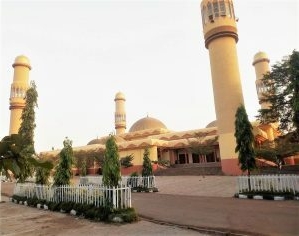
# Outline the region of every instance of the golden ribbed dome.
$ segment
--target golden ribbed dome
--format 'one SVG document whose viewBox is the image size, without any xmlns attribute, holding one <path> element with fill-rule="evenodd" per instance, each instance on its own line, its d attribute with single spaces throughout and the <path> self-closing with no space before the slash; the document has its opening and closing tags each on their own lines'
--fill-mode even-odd
<svg viewBox="0 0 299 236">
<path fill-rule="evenodd" d="M 89 144 L 86 145 L 100 144 L 105 145 L 108 138 L 108 136 L 105 137 L 94 139 L 87 143 Z M 125 140 L 122 138 L 118 136 L 114 136 L 116 143 L 124 142 Z"/>
<path fill-rule="evenodd" d="M 141 119 L 135 122 L 130 129 L 129 132 L 133 132 L 138 131 L 149 129 L 158 129 L 160 128 L 167 129 L 167 128 L 160 120 L 150 117 L 147 116 L 147 117 Z"/>
</svg>

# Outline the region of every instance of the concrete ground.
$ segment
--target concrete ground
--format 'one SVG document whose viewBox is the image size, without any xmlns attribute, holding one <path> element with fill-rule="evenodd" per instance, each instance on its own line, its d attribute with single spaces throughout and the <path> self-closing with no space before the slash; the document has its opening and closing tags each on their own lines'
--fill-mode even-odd
<svg viewBox="0 0 299 236">
<path fill-rule="evenodd" d="M 156 184 L 159 189 L 159 193 L 133 193 L 132 198 L 132 204 L 140 216 L 142 216 L 142 220 L 136 223 L 125 225 L 109 225 L 76 218 L 64 214 L 35 209 L 7 202 L 0 204 L 0 235 L 82 235 L 88 233 L 93 235 L 205 235 L 209 233 L 215 235 L 278 235 L 285 236 L 299 235 L 299 201 L 277 201 L 255 200 L 236 199 L 232 197 L 236 191 L 236 177 L 228 176 L 156 176 Z M 12 193 L 12 184 L 3 184 L 7 186 L 1 189 L 3 194 L 8 195 Z"/>
</svg>

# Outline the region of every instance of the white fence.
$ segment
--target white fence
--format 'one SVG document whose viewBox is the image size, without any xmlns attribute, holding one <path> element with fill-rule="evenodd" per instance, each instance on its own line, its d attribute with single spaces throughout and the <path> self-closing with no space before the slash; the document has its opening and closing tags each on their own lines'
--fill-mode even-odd
<svg viewBox="0 0 299 236">
<path fill-rule="evenodd" d="M 131 207 L 131 191 L 130 187 L 124 187 L 112 188 L 93 186 L 71 186 L 67 185 L 59 186 L 53 186 L 39 185 L 28 183 L 22 184 L 16 183 L 14 190 L 14 194 L 21 196 L 32 197 L 37 197 L 38 199 L 45 200 L 53 202 L 72 202 L 79 203 L 92 204 L 98 207 L 107 204 L 107 201 L 113 204 L 113 208 L 119 209 L 123 208 L 127 208 Z"/>
<path fill-rule="evenodd" d="M 251 191 L 261 191 L 282 192 L 290 192 L 294 193 L 294 194 L 299 192 L 299 175 L 251 175 L 250 178 L 250 183 Z M 237 182 L 238 192 L 240 193 L 244 192 L 249 191 L 248 176 L 240 176 L 237 178 Z"/>
<path fill-rule="evenodd" d="M 133 188 L 140 187 L 146 187 L 150 189 L 156 187 L 155 178 L 155 176 L 141 177 L 143 176 L 123 176 L 122 175 L 121 180 L 119 183 L 120 186 L 125 186 Z M 80 177 L 80 185 L 90 185 L 88 184 L 97 185 L 102 185 L 102 182 L 103 176 L 83 176 L 85 177 Z"/>
</svg>

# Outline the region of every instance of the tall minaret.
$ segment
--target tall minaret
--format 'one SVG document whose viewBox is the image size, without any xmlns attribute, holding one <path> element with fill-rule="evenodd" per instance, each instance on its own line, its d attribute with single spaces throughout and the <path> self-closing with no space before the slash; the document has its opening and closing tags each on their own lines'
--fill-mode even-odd
<svg viewBox="0 0 299 236">
<path fill-rule="evenodd" d="M 270 61 L 266 53 L 262 52 L 259 52 L 255 54 L 252 65 L 255 67 L 256 79 L 255 84 L 256 82 L 256 88 L 259 101 L 260 106 L 261 104 L 261 109 L 268 109 L 270 105 L 270 103 L 262 102 L 261 100 L 263 97 L 263 93 L 267 92 L 266 89 L 263 84 L 262 80 L 264 75 L 268 73 L 270 70 L 269 63 Z"/>
<path fill-rule="evenodd" d="M 14 75 L 13 82 L 11 86 L 10 102 L 10 106 L 9 108 L 11 111 L 10 122 L 9 135 L 13 134 L 17 134 L 21 123 L 21 119 L 22 111 L 25 106 L 25 99 L 26 92 L 29 86 L 29 70 L 31 70 L 31 67 L 29 59 L 25 56 L 22 55 L 15 58 L 15 62 L 12 66 L 14 69 Z"/>
<path fill-rule="evenodd" d="M 267 54 L 264 52 L 259 52 L 255 54 L 252 65 L 255 67 L 256 79 L 255 84 L 256 82 L 256 88 L 259 101 L 260 106 L 261 104 L 261 109 L 266 109 L 270 108 L 271 104 L 272 103 L 266 102 L 262 102 L 261 100 L 266 92 L 267 92 L 267 88 L 264 85 L 262 80 L 264 75 L 270 72 L 270 68 L 269 63 L 270 61 Z M 268 124 L 264 124 L 259 128 L 262 128 L 267 134 L 268 141 L 272 142 L 277 136 L 277 135 L 275 131 L 276 129 L 277 131 L 278 123 L 272 123 Z"/>
<path fill-rule="evenodd" d="M 126 127 L 126 119 L 125 102 L 126 100 L 124 94 L 120 92 L 118 92 L 115 96 L 115 100 L 114 98 L 115 104 L 115 123 L 116 135 L 122 134 L 125 133 Z"/>
<path fill-rule="evenodd" d="M 205 46 L 209 51 L 212 80 L 213 85 L 214 99 L 217 122 L 222 170 L 226 174 L 238 174 L 241 172 L 238 164 L 237 153 L 235 153 L 236 142 L 234 136 L 235 128 L 234 124 L 236 111 L 239 106 L 244 103 L 239 70 L 236 45 L 238 38 L 235 13 L 232 0 L 203 0 L 201 3 L 201 9 L 203 29 L 205 42 Z"/>
</svg>

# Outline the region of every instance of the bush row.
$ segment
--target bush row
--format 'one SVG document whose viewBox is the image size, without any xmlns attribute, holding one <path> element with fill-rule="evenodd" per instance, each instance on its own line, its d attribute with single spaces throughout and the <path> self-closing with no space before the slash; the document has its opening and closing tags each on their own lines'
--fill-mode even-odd
<svg viewBox="0 0 299 236">
<path fill-rule="evenodd" d="M 13 201 L 19 204 L 25 204 L 32 207 L 36 207 L 40 206 L 40 208 L 48 209 L 52 211 L 56 211 L 60 212 L 69 213 L 73 212 L 77 216 L 95 221 L 114 222 L 122 223 L 123 222 L 130 223 L 138 220 L 137 214 L 134 208 L 118 209 L 113 209 L 112 204 L 108 202 L 103 206 L 97 207 L 92 204 L 86 204 L 71 202 L 52 202 L 44 200 L 37 199 L 36 197 L 29 198 L 16 195 L 13 195 L 12 198 Z"/>
</svg>

